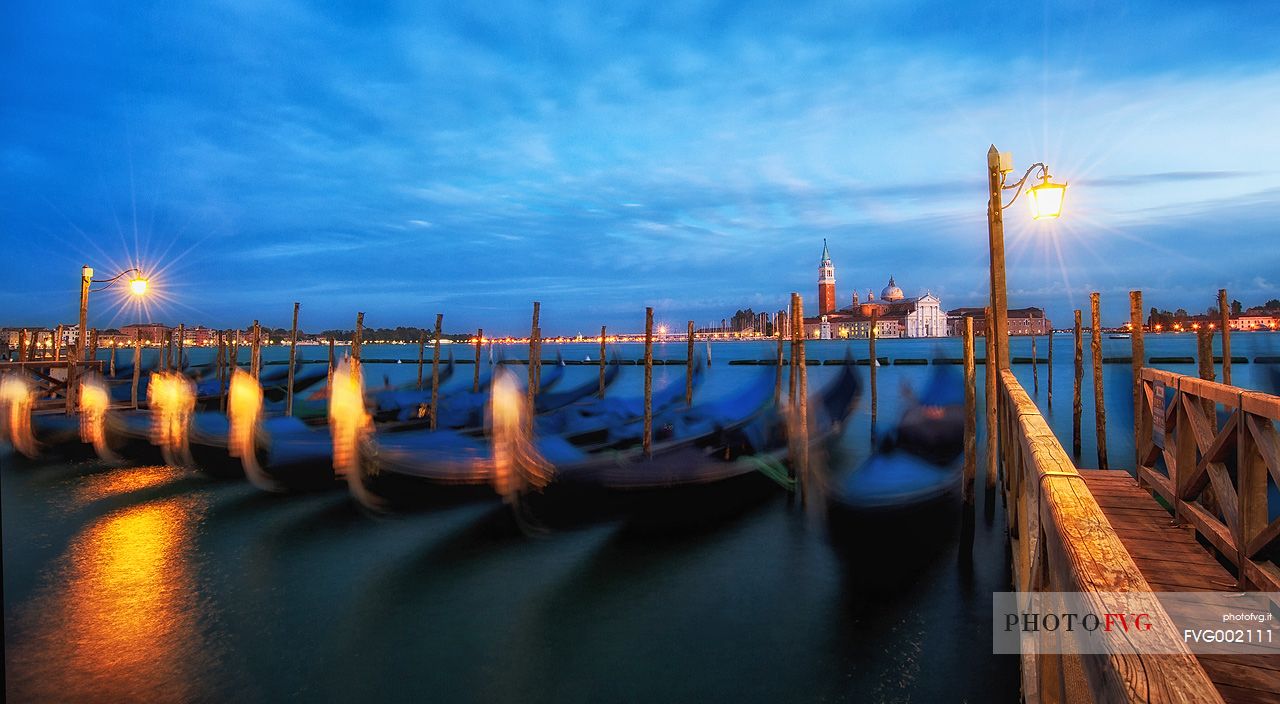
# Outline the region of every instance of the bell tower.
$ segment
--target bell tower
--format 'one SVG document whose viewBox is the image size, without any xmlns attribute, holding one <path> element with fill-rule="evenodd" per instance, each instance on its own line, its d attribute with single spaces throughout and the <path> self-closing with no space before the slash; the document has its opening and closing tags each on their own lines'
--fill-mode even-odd
<svg viewBox="0 0 1280 704">
<path fill-rule="evenodd" d="M 824 239 L 824 246 L 818 272 L 818 315 L 825 315 L 832 312 L 836 309 L 836 298 L 834 266 L 829 255 L 825 238 Z"/>
</svg>

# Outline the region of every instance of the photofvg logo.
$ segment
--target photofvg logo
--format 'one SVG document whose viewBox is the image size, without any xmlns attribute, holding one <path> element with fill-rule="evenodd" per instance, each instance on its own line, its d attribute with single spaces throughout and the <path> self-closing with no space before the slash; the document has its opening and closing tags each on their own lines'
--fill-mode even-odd
<svg viewBox="0 0 1280 704">
<path fill-rule="evenodd" d="M 1106 632 L 1119 631 L 1149 631 L 1152 627 L 1151 615 L 1147 613 L 1106 613 L 1102 614 L 1073 612 L 1055 613 L 1020 612 L 1005 614 L 1005 632 L 1019 631 L 1027 633 L 1054 632 L 1061 629 L 1067 632 L 1073 632 L 1079 629 L 1092 632 L 1100 629 Z"/>
<path fill-rule="evenodd" d="M 1276 618 L 1280 594 L 1207 592 L 1163 593 L 1105 592 L 1049 592 L 1027 593 L 1000 592 L 993 594 L 993 653 L 1016 654 L 1027 652 L 1072 654 L 1121 652 L 1165 654 L 1192 652 L 1273 655 L 1280 654 L 1280 626 Z"/>
</svg>

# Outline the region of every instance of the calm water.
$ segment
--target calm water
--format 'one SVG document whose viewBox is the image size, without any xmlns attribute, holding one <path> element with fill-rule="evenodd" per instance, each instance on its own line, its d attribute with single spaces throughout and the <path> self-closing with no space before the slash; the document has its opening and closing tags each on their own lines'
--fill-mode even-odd
<svg viewBox="0 0 1280 704">
<path fill-rule="evenodd" d="M 283 497 L 263 494 L 242 481 L 219 481 L 170 467 L 106 468 L 96 464 L 25 466 L 1 456 L 6 687 L 9 701 L 376 700 L 405 701 L 1016 701 L 1017 660 L 990 655 L 990 592 L 1008 587 L 1005 529 L 998 509 L 987 519 L 981 491 L 973 536 L 953 535 L 938 554 L 911 566 L 909 583 L 887 596 L 863 593 L 859 573 L 878 566 L 844 562 L 831 551 L 820 516 L 777 498 L 706 532 L 659 538 L 638 533 L 624 521 L 527 536 L 514 528 L 497 501 L 375 519 L 354 506 L 344 491 Z M 723 393 L 761 370 L 724 364 L 728 359 L 769 357 L 773 346 L 762 343 L 717 344 L 702 399 Z M 1113 465 L 1131 462 L 1126 365 L 1106 365 Z M 1070 447 L 1071 356 L 1069 335 L 1056 337 L 1052 426 Z M 866 394 L 831 460 L 831 472 L 847 471 L 865 457 L 872 429 Z M 920 383 L 930 367 L 889 366 L 879 369 L 879 418 L 890 422 L 901 409 L 900 386 Z M 880 340 L 877 353 L 891 357 L 959 356 L 959 341 Z M 866 356 L 866 341 L 809 343 L 809 357 Z M 1171 335 L 1147 339 L 1151 355 L 1191 355 L 1194 339 Z M 1235 355 L 1274 354 L 1275 337 L 1237 334 L 1232 341 Z M 372 383 L 408 381 L 417 368 L 410 364 L 368 366 Z M 1266 387 L 1266 367 L 1250 364 L 1233 370 L 1239 385 Z M 366 347 L 365 357 L 417 359 L 414 347 Z M 628 367 L 611 393 L 639 393 L 642 371 Z M 1093 457 L 1092 394 L 1085 392 L 1084 458 Z M 588 344 L 546 348 L 578 360 L 599 348 Z M 683 383 L 683 367 L 658 367 L 658 382 Z M 565 385 L 595 376 L 594 368 L 569 367 Z M 1106 355 L 1128 355 L 1128 341 L 1104 340 Z M 659 357 L 683 358 L 683 344 L 659 345 Z M 836 370 L 810 368 L 815 390 Z M 1030 356 L 1030 340 L 1014 339 L 1013 356 Z M 449 386 L 469 384 L 470 368 L 463 366 Z M 1047 369 L 1040 367 L 1040 403 L 1046 407 Z M 1031 391 L 1031 366 L 1015 369 Z M 623 356 L 640 357 L 640 346 L 623 345 Z M 303 348 L 307 359 L 326 356 L 322 348 Z M 263 356 L 282 359 L 285 351 L 271 348 Z"/>
</svg>

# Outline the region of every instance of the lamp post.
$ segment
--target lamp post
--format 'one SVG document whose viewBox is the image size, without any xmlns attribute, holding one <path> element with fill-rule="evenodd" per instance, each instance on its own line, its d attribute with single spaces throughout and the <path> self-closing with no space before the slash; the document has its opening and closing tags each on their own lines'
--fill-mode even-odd
<svg viewBox="0 0 1280 704">
<path fill-rule="evenodd" d="M 147 291 L 149 280 L 139 268 L 129 268 L 108 279 L 93 279 L 94 270 L 87 265 L 82 267 L 80 301 L 78 338 L 76 347 L 78 354 L 85 349 L 84 344 L 86 339 L 87 327 L 88 297 L 90 293 L 105 290 L 129 274 L 133 276 L 128 282 L 130 291 L 133 295 L 138 296 L 144 295 Z M 106 284 L 100 288 L 91 290 L 91 284 Z"/>
<path fill-rule="evenodd" d="M 1011 153 L 999 152 L 993 144 L 987 154 L 989 192 L 988 215 L 990 262 L 990 297 L 993 319 L 997 369 L 1008 369 L 1010 364 L 1009 351 L 1003 211 L 1017 200 L 1033 172 L 1039 171 L 1040 182 L 1026 189 L 1033 219 L 1055 219 L 1060 216 L 1067 185 L 1053 182 L 1046 165 L 1042 163 L 1033 164 L 1016 183 L 1006 184 L 1008 174 L 1013 171 Z M 1008 204 L 1003 203 L 1004 190 L 1016 190 Z"/>
<path fill-rule="evenodd" d="M 75 346 L 78 362 L 88 361 L 83 359 L 87 341 L 87 326 L 88 298 L 90 293 L 105 290 L 128 275 L 132 275 L 128 282 L 130 292 L 137 297 L 146 293 L 149 280 L 139 268 L 129 268 L 110 278 L 104 279 L 94 279 L 94 270 L 87 265 L 82 267 L 77 341 Z M 68 370 L 68 398 L 72 395 L 75 368 L 73 364 Z M 105 285 L 97 289 L 92 289 L 91 285 L 96 283 Z M 68 407 L 72 405 L 69 400 Z"/>
</svg>

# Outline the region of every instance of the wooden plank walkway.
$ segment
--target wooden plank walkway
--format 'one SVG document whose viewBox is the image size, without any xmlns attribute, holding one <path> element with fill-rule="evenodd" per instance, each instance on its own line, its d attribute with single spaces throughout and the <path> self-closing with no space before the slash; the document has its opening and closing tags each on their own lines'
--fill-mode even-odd
<svg viewBox="0 0 1280 704">
<path fill-rule="evenodd" d="M 1237 591 L 1236 579 L 1196 538 L 1191 528 L 1175 524 L 1169 511 L 1159 504 L 1148 491 L 1142 489 L 1128 472 L 1080 469 L 1080 473 L 1116 533 L 1154 591 L 1161 592 L 1205 591 L 1230 593 Z M 1198 654 L 1197 659 L 1228 704 L 1248 702 L 1280 702 L 1280 643 L 1275 655 L 1236 655 Z M 1211 628 L 1222 624 L 1205 624 Z"/>
</svg>

